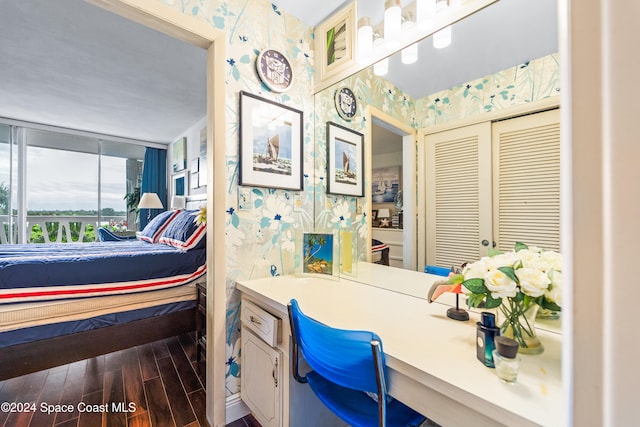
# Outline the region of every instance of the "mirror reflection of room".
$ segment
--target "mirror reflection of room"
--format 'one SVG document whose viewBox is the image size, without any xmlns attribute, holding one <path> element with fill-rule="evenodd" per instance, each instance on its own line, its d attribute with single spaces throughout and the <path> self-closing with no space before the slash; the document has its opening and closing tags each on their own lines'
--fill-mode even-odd
<svg viewBox="0 0 640 427">
<path fill-rule="evenodd" d="M 402 137 L 389 125 L 379 120 L 373 120 L 371 138 L 372 143 L 371 168 L 371 178 L 372 262 L 402 268 L 404 267 L 403 252 L 403 189 L 402 170 L 403 154 Z"/>
<path fill-rule="evenodd" d="M 504 223 L 496 219 L 512 214 L 503 208 L 513 202 L 505 199 L 508 193 L 492 186 L 499 178 L 500 168 L 490 167 L 500 149 L 497 145 L 479 153 L 475 167 L 488 181 L 467 182 L 463 188 L 482 188 L 481 203 L 475 211 L 471 207 L 474 194 L 456 193 L 447 198 L 451 203 L 470 208 L 471 223 L 461 222 L 444 211 L 445 198 L 436 200 L 434 183 L 445 185 L 443 173 L 450 173 L 466 151 L 459 146 L 453 158 L 447 160 L 439 154 L 437 165 L 432 148 L 441 143 L 433 137 L 439 132 L 475 123 L 486 118 L 489 144 L 500 144 L 500 139 L 489 135 L 499 122 L 512 117 L 558 107 L 559 77 L 556 26 L 538 24 L 552 20 L 555 2 L 546 2 L 538 8 L 528 8 L 511 1 L 501 1 L 451 26 L 451 44 L 443 48 L 431 36 L 417 43 L 418 61 L 414 63 L 403 62 L 404 50 L 384 60 L 388 64 L 385 75 L 376 64 L 316 93 L 317 120 L 334 119 L 331 94 L 340 88 L 347 87 L 354 91 L 358 101 L 357 114 L 346 125 L 364 134 L 371 151 L 365 153 L 366 194 L 362 204 L 364 214 L 370 216 L 369 239 L 363 238 L 359 240 L 358 256 L 376 262 L 381 261 L 374 249 L 379 242 L 390 250 L 389 265 L 421 271 L 427 263 L 450 267 L 481 258 L 492 247 L 509 251 L 517 238 L 549 249 L 559 249 L 559 209 L 545 213 L 531 206 L 535 198 L 514 201 L 529 204 L 528 212 L 545 223 L 549 220 L 556 224 L 542 233 L 536 231 L 525 233 L 533 222 L 521 223 L 509 236 Z M 413 144 L 391 143 L 377 144 L 378 134 L 402 139 L 387 121 L 414 129 L 417 135 Z M 374 4 L 358 3 L 358 17 L 370 15 L 375 37 L 383 11 L 376 15 Z M 551 179 L 556 186 L 546 193 L 554 195 L 548 206 L 558 207 L 558 157 L 555 157 Z M 322 226 L 325 208 L 320 193 L 316 213 L 316 225 Z M 352 221 L 352 229 L 364 238 L 364 222 Z M 464 239 L 464 251 L 457 254 L 451 239 Z M 455 223 L 433 222 L 443 213 Z M 531 20 L 536 22 L 535 38 L 530 34 Z M 316 140 L 322 153 L 323 135 L 317 135 Z M 503 31 L 519 35 L 508 39 L 502 36 Z M 317 157 L 318 169 L 322 170 L 322 157 Z M 395 154 L 377 150 L 389 150 L 400 148 Z M 510 109 L 522 107 L 523 111 L 510 113 Z M 525 22 L 520 18 L 524 14 L 532 18 Z M 440 168 L 437 176 L 432 175 L 436 166 Z M 442 234 L 445 227 L 449 227 L 449 235 Z M 534 239 L 543 235 L 550 236 L 544 240 Z M 406 16 L 404 20 L 412 20 L 409 10 Z M 551 149 L 559 154 L 559 144 Z M 525 168 L 517 168 L 518 173 L 525 173 Z"/>
</svg>

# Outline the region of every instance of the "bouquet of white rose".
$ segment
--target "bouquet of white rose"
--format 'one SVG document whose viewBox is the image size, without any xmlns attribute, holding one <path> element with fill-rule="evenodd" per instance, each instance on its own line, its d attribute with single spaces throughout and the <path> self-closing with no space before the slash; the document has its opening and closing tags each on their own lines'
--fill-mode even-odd
<svg viewBox="0 0 640 427">
<path fill-rule="evenodd" d="M 542 351 L 542 346 L 537 338 L 534 327 L 535 315 L 539 307 L 553 311 L 561 311 L 562 260 L 560 253 L 553 251 L 547 251 L 537 247 L 531 247 L 517 241 L 515 251 L 507 252 L 496 251 L 490 256 L 465 266 L 461 274 L 452 275 L 447 282 L 452 285 L 460 284 L 470 306 L 479 307 L 483 302 L 488 309 L 499 307 L 505 318 L 501 326 L 501 333 L 517 340 L 523 352 L 538 353 Z"/>
</svg>

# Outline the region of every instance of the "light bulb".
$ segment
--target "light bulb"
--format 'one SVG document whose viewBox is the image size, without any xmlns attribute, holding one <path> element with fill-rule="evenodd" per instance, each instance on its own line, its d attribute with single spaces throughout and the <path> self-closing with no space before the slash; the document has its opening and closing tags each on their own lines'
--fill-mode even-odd
<svg viewBox="0 0 640 427">
<path fill-rule="evenodd" d="M 371 25 L 371 21 L 369 17 L 364 17 L 359 19 L 358 38 L 358 61 L 362 64 L 367 63 L 373 56 L 373 29 Z"/>
<path fill-rule="evenodd" d="M 423 29 L 431 26 L 435 23 L 436 5 L 436 0 L 416 0 L 416 22 L 419 27 Z"/>
<path fill-rule="evenodd" d="M 434 48 L 440 49 L 448 47 L 452 41 L 452 33 L 451 26 L 448 26 L 433 34 L 433 44 Z"/>
<path fill-rule="evenodd" d="M 434 48 L 441 49 L 447 47 L 451 44 L 452 38 L 452 33 L 451 26 L 448 26 L 437 32 L 433 34 L 433 44 Z M 446 10 L 449 6 L 449 0 L 437 0 L 436 5 L 436 11 L 438 14 Z"/>
<path fill-rule="evenodd" d="M 374 64 L 373 69 L 374 74 L 378 76 L 382 76 L 388 73 L 389 66 L 389 62 L 388 58 L 386 58 L 381 60 Z M 373 42 L 374 48 L 381 45 L 385 42 L 384 38 L 378 38 Z"/>
<path fill-rule="evenodd" d="M 411 64 L 415 63 L 418 59 L 418 48 L 417 43 L 414 43 L 409 46 L 403 49 L 401 53 L 401 60 L 403 64 Z M 410 31 L 416 24 L 410 21 L 407 21 L 402 24 L 402 28 L 403 32 Z"/>
<path fill-rule="evenodd" d="M 400 43 L 399 42 L 401 31 L 401 19 L 402 21 L 401 13 L 400 0 L 385 0 L 384 25 L 384 38 L 389 46 L 394 46 Z"/>
</svg>

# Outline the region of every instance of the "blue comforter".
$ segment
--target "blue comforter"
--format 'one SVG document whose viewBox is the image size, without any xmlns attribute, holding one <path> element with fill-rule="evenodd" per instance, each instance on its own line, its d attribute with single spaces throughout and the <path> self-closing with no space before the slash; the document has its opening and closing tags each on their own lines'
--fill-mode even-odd
<svg viewBox="0 0 640 427">
<path fill-rule="evenodd" d="M 140 292 L 182 285 L 204 274 L 206 270 L 206 249 L 180 250 L 168 245 L 160 244 L 152 244 L 140 241 L 124 241 L 117 242 L 10 245 L 0 245 L 0 304 L 6 303 L 49 300 Z"/>
</svg>

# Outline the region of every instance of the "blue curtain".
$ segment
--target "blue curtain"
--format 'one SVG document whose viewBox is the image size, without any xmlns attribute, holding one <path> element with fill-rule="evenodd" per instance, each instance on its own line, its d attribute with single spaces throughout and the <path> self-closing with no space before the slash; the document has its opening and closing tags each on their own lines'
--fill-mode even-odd
<svg viewBox="0 0 640 427">
<path fill-rule="evenodd" d="M 146 149 L 144 161 L 141 188 L 141 195 L 145 193 L 156 193 L 159 197 L 164 207 L 167 208 L 167 150 L 147 147 Z M 139 217 L 141 230 L 148 224 L 148 211 L 151 211 L 151 219 L 159 213 L 167 209 L 140 209 Z"/>
</svg>

